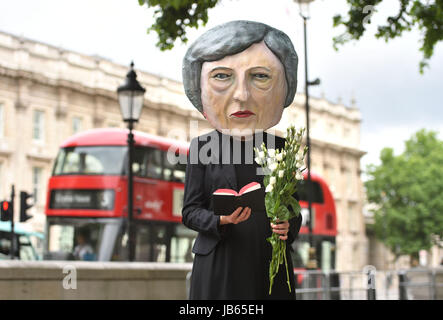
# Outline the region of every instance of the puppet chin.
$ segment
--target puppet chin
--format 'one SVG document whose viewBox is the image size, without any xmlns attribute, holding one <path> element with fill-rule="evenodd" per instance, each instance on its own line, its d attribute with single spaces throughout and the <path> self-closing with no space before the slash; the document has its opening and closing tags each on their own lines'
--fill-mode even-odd
<svg viewBox="0 0 443 320">
<path fill-rule="evenodd" d="M 223 119 L 223 121 L 209 116 L 206 116 L 207 121 L 218 131 L 230 136 L 237 137 L 245 137 L 253 135 L 254 133 L 264 131 L 276 125 L 280 122 L 282 115 L 283 111 L 283 107 L 281 107 L 281 110 L 273 114 L 269 113 L 263 116 L 261 120 L 262 121 L 258 121 L 257 116 L 252 116 L 249 118 L 238 118 L 240 119 L 233 118 Z"/>
</svg>

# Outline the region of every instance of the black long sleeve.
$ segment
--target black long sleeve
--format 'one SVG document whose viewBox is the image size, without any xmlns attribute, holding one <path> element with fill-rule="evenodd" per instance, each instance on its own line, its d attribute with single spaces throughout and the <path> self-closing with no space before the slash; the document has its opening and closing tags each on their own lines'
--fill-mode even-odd
<svg viewBox="0 0 443 320">
<path fill-rule="evenodd" d="M 213 211 L 206 209 L 210 206 L 208 204 L 209 198 L 204 189 L 205 173 L 205 166 L 199 162 L 195 164 L 190 163 L 191 152 L 193 152 L 199 149 L 192 145 L 199 142 L 195 138 L 191 143 L 186 172 L 183 206 L 182 213 L 182 221 L 185 226 L 198 232 L 207 233 L 221 237 L 221 234 L 219 229 L 220 217 L 215 215 Z"/>
</svg>

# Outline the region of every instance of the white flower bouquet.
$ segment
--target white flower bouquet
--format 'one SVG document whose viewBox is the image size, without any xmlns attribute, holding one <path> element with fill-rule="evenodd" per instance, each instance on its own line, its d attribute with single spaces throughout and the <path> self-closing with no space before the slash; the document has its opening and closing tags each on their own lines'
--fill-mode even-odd
<svg viewBox="0 0 443 320">
<path fill-rule="evenodd" d="M 301 148 L 302 139 L 305 129 L 296 130 L 293 125 L 287 129 L 286 143 L 283 150 L 266 149 L 264 142 L 261 146 L 261 150 L 254 148 L 256 155 L 255 160 L 263 169 L 265 175 L 264 180 L 264 184 L 266 187 L 265 204 L 268 218 L 275 224 L 283 221 L 287 221 L 299 215 L 301 209 L 299 203 L 293 196 L 296 191 L 298 180 L 303 180 L 302 171 L 306 169 L 304 166 L 304 158 L 307 152 L 307 147 Z M 286 254 L 286 241 L 280 239 L 278 233 L 273 233 L 267 240 L 272 246 L 272 257 L 269 270 L 270 282 L 269 294 L 271 295 L 274 278 L 278 272 L 280 265 L 284 263 L 286 267 L 287 281 L 290 293 L 291 291 Z M 292 206 L 292 211 L 287 207 Z"/>
</svg>

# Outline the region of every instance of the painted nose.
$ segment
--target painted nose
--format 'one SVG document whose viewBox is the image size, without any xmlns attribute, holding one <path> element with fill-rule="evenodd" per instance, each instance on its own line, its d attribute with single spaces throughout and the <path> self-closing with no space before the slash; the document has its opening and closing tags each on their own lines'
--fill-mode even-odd
<svg viewBox="0 0 443 320">
<path fill-rule="evenodd" d="M 242 79 L 238 79 L 233 97 L 233 99 L 238 101 L 240 102 L 246 102 L 249 96 L 249 90 L 246 82 L 244 78 Z"/>
</svg>

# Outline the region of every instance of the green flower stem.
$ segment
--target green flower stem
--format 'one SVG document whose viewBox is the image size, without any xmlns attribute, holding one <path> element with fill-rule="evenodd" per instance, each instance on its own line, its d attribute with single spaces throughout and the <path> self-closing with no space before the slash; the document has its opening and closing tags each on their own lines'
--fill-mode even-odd
<svg viewBox="0 0 443 320">
<path fill-rule="evenodd" d="M 272 244 L 272 259 L 271 259 L 269 272 L 270 280 L 269 295 L 271 295 L 274 278 L 278 272 L 281 264 L 285 263 L 286 273 L 287 277 L 287 281 L 289 292 L 291 292 L 291 288 L 288 267 L 286 253 L 286 242 L 280 239 L 278 234 L 273 233 L 271 237 L 267 239 Z"/>
<path fill-rule="evenodd" d="M 283 242 L 283 252 L 285 264 L 287 276 L 287 282 L 289 290 L 290 293 L 291 291 L 291 289 L 289 275 L 287 262 L 286 253 L 286 243 L 285 241 L 281 241 Z"/>
</svg>

